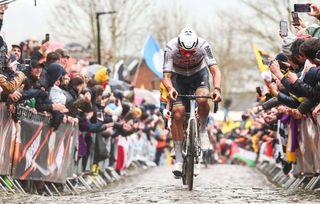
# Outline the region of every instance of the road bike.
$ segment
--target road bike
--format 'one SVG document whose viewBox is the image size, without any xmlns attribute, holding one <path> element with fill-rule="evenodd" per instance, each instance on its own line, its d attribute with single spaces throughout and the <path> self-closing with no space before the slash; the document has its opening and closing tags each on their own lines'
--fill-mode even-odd
<svg viewBox="0 0 320 204">
<path fill-rule="evenodd" d="M 201 152 L 199 133 L 197 116 L 196 115 L 196 99 L 201 98 L 211 99 L 211 97 L 209 96 L 184 95 L 179 95 L 179 97 L 186 99 L 190 101 L 190 112 L 186 113 L 184 131 L 184 137 L 182 153 L 184 159 L 182 173 L 182 180 L 184 185 L 188 185 L 188 189 L 191 191 L 193 188 L 194 168 L 194 164 L 200 162 Z M 214 108 L 214 112 L 216 112 L 219 104 L 215 103 Z"/>
</svg>

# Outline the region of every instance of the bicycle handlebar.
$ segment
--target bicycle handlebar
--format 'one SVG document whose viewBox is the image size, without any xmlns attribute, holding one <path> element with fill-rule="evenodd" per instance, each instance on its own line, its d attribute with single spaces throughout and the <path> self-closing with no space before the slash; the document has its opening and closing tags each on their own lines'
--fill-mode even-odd
<svg viewBox="0 0 320 204">
<path fill-rule="evenodd" d="M 184 98 L 188 98 L 186 99 L 192 100 L 200 98 L 212 99 L 212 97 L 210 96 L 205 96 L 189 95 L 178 95 L 178 97 Z M 214 102 L 214 112 L 215 114 L 218 110 L 219 106 L 218 102 Z"/>
<path fill-rule="evenodd" d="M 190 99 L 190 100 L 194 99 L 203 98 L 212 99 L 212 97 L 210 96 L 204 96 L 190 95 L 178 95 L 178 97 Z"/>
</svg>

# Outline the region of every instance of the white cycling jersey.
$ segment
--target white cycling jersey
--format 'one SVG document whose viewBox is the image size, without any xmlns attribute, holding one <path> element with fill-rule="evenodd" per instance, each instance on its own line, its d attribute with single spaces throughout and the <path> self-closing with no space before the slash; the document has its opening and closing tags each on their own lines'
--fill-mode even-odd
<svg viewBox="0 0 320 204">
<path fill-rule="evenodd" d="M 216 65 L 217 63 L 215 58 L 211 47 L 207 41 L 201 38 L 198 38 L 198 43 L 195 49 L 195 53 L 191 55 L 191 56 L 187 58 L 181 54 L 179 49 L 178 38 L 173 38 L 175 39 L 170 40 L 166 46 L 164 52 L 164 63 L 163 72 L 172 72 L 186 76 L 190 76 L 203 69 L 209 66 Z"/>
</svg>

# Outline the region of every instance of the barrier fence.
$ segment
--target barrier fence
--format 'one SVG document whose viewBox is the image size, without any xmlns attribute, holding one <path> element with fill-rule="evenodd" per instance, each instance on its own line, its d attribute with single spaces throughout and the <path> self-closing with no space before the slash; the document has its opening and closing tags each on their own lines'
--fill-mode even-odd
<svg viewBox="0 0 320 204">
<path fill-rule="evenodd" d="M 11 118 L 4 104 L 0 104 L 0 117 L 2 121 L 0 128 L 0 175 L 6 175 L 19 180 L 37 180 L 54 182 L 59 183 L 65 183 L 67 177 L 72 175 L 72 168 L 78 132 L 78 128 L 69 124 L 62 124 L 58 130 L 52 131 L 47 120 L 41 121 L 34 118 L 39 115 L 33 115 L 29 110 L 20 109 L 19 122 L 15 122 Z"/>
<path fill-rule="evenodd" d="M 131 166 L 147 168 L 156 165 L 152 162 L 154 157 L 155 147 L 148 140 L 146 135 L 141 131 L 130 136 L 124 137 L 120 136 L 116 137 L 103 138 L 98 134 L 92 134 L 89 136 L 90 142 L 87 147 L 87 151 L 86 155 L 79 156 L 79 135 L 85 137 L 85 132 L 80 134 L 78 126 L 62 123 L 57 130 L 53 131 L 49 124 L 50 119 L 40 114 L 34 114 L 29 110 L 22 107 L 18 108 L 17 115 L 14 117 L 9 113 L 5 104 L 0 102 L 0 118 L 2 122 L 0 124 L 0 188 L 6 192 L 25 192 L 21 185 L 21 181 L 31 182 L 30 192 L 34 192 L 35 182 L 42 182 L 50 196 L 56 194 L 61 195 L 61 193 L 53 183 L 61 183 L 70 194 L 79 194 L 75 186 L 79 184 L 85 187 L 86 190 L 91 191 L 95 189 L 100 189 L 108 183 L 120 179 L 119 172 Z M 104 152 L 97 152 L 98 145 L 106 147 Z M 99 168 L 99 172 L 95 172 L 92 169 L 95 164 Z M 15 121 L 11 118 L 17 118 Z M 116 169 L 112 168 L 116 165 Z"/>
<path fill-rule="evenodd" d="M 292 171 L 287 174 L 283 174 L 283 166 L 279 163 L 277 163 L 275 158 L 277 158 L 279 153 L 279 149 L 282 149 L 282 142 L 279 143 L 278 151 L 274 151 L 274 157 L 266 156 L 266 151 L 260 150 L 260 157 L 257 167 L 270 178 L 274 182 L 288 189 L 295 189 L 302 188 L 306 190 L 312 190 L 318 187 L 320 179 L 319 172 L 320 174 L 320 117 L 314 120 L 311 116 L 295 121 L 297 125 L 297 138 L 292 131 L 291 122 L 287 128 L 288 132 L 287 148 L 282 157 L 287 159 L 288 161 L 292 161 Z M 280 136 L 280 130 L 278 127 L 277 135 Z M 278 141 L 284 139 L 279 137 L 278 137 Z M 296 146 L 296 148 L 291 148 L 292 146 Z M 280 124 L 279 120 L 278 124 Z"/>
</svg>

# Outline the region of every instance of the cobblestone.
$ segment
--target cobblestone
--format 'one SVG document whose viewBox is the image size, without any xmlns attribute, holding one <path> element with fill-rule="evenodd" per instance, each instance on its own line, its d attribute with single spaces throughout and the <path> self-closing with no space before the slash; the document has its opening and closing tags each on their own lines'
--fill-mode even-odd
<svg viewBox="0 0 320 204">
<path fill-rule="evenodd" d="M 187 187 L 182 185 L 182 181 L 174 179 L 169 168 L 164 166 L 150 169 L 143 173 L 137 173 L 128 177 L 117 183 L 109 184 L 103 191 L 86 193 L 76 196 L 48 197 L 32 195 L 24 196 L 20 195 L 8 196 L 0 192 L 1 200 L 4 203 L 76 203 L 137 203 L 209 203 L 305 203 L 320 203 L 320 193 L 311 194 L 302 191 L 296 192 L 290 192 L 287 190 L 275 187 L 267 181 L 263 175 L 253 168 L 241 166 L 223 165 L 214 165 L 206 169 L 202 169 L 199 177 L 195 178 L 193 191 L 188 191 Z"/>
</svg>

